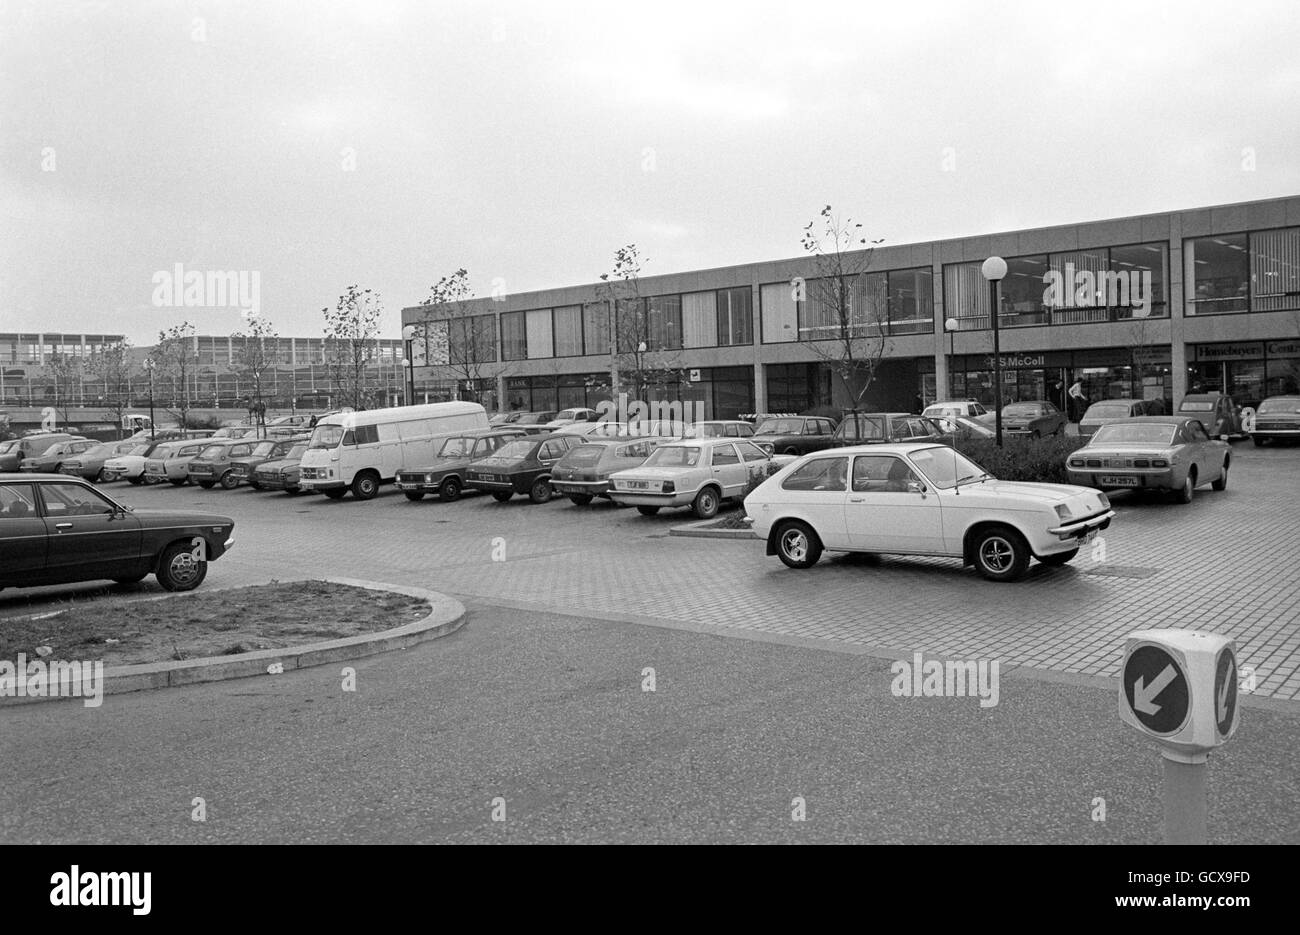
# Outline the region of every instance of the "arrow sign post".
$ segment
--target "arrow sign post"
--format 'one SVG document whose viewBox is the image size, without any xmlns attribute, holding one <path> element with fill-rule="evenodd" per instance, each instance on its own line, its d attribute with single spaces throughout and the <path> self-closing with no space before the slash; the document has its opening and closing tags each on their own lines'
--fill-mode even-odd
<svg viewBox="0 0 1300 935">
<path fill-rule="evenodd" d="M 1230 737 L 1237 727 L 1237 668 L 1234 641 L 1216 634 L 1189 630 L 1164 629 L 1133 632 L 1127 637 L 1120 681 L 1119 712 L 1121 720 L 1153 739 L 1161 749 L 1164 774 L 1165 843 L 1206 843 L 1206 790 L 1208 753 Z"/>
</svg>

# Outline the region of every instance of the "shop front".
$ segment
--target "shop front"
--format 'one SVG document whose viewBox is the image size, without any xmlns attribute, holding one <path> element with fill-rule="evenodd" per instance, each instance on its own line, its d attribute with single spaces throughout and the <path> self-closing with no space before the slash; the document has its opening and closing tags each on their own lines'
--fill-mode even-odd
<svg viewBox="0 0 1300 935">
<path fill-rule="evenodd" d="M 1244 407 L 1257 407 L 1260 401 L 1269 396 L 1300 392 L 1300 339 L 1271 341 L 1238 342 L 1192 345 L 1189 354 L 1189 392 L 1220 392 L 1232 397 L 1235 402 Z"/>
<path fill-rule="evenodd" d="M 1172 390 L 1170 348 L 1163 347 L 1085 349 L 1069 351 L 1031 352 L 1001 355 L 1002 404 L 1021 401 L 1048 400 L 1063 411 L 1068 411 L 1067 396 L 1069 386 L 1077 379 L 1088 403 L 1111 398 L 1164 399 L 1167 412 L 1171 402 Z M 954 356 L 950 381 L 951 398 L 976 400 L 989 407 L 994 403 L 994 358 L 990 355 Z"/>
</svg>

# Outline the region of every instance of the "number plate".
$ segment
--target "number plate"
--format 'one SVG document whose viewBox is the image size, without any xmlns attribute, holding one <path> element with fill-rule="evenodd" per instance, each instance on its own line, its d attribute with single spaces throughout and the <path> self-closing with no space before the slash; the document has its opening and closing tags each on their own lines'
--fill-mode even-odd
<svg viewBox="0 0 1300 935">
<path fill-rule="evenodd" d="M 650 485 L 648 481 L 625 481 L 624 486 L 628 489 L 633 489 L 648 490 Z"/>
<path fill-rule="evenodd" d="M 1095 529 L 1091 529 L 1081 538 L 1084 544 L 1092 542 L 1096 537 L 1099 532 Z"/>
<path fill-rule="evenodd" d="M 1103 475 L 1099 477 L 1099 483 L 1109 486 L 1124 487 L 1138 487 L 1140 484 L 1138 477 L 1126 476 Z"/>
</svg>

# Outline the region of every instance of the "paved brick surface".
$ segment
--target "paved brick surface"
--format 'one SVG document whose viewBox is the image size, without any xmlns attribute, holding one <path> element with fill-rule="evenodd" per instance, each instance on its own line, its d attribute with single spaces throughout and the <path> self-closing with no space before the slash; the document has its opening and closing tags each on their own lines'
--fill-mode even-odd
<svg viewBox="0 0 1300 935">
<path fill-rule="evenodd" d="M 366 577 L 442 590 L 465 599 L 470 607 L 494 602 L 601 617 L 731 628 L 735 633 L 824 640 L 882 655 L 926 654 L 991 659 L 1054 673 L 1109 677 L 1117 675 L 1124 634 L 1141 627 L 1207 628 L 1237 638 L 1242 665 L 1255 667 L 1256 695 L 1281 701 L 1300 701 L 1300 573 L 1295 531 L 1300 527 L 1300 447 L 1255 449 L 1238 443 L 1228 490 L 1219 494 L 1203 487 L 1190 505 L 1115 497 L 1118 518 L 1104 537 L 1105 554 L 1087 549 L 1067 568 L 1035 567 L 1019 584 L 990 584 L 955 560 L 884 558 L 875 564 L 834 557 L 807 571 L 789 571 L 754 541 L 670 538 L 667 529 L 690 519 L 684 512 L 647 517 L 603 503 L 579 508 L 562 499 L 545 505 L 477 497 L 450 504 L 427 500 L 412 504 L 390 489 L 373 502 L 187 488 L 112 488 L 134 505 L 194 506 L 236 517 L 238 547 L 210 569 L 213 582 L 262 581 L 326 574 Z M 0 594 L 0 616 L 27 609 L 42 599 Z"/>
</svg>

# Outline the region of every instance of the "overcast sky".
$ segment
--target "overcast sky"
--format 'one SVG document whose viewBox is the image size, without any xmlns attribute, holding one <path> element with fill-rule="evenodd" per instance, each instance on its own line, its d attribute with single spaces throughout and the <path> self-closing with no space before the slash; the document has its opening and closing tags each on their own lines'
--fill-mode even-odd
<svg viewBox="0 0 1300 935">
<path fill-rule="evenodd" d="M 321 313 L 353 281 L 382 293 L 389 335 L 397 337 L 400 308 L 420 302 L 436 279 L 464 266 L 478 294 L 515 292 L 594 281 L 624 242 L 639 244 L 648 275 L 798 255 L 800 228 L 827 202 L 863 221 L 870 236 L 893 244 L 1296 194 L 1300 187 L 1300 5 L 1294 2 L 884 3 L 644 3 L 248 2 L 0 2 L 0 331 L 122 332 L 139 344 L 153 343 L 158 329 L 188 318 L 201 333 L 227 334 L 244 324 L 235 308 L 156 308 L 154 273 L 175 269 L 256 271 L 263 313 L 283 335 L 320 335 Z"/>
</svg>

